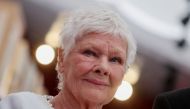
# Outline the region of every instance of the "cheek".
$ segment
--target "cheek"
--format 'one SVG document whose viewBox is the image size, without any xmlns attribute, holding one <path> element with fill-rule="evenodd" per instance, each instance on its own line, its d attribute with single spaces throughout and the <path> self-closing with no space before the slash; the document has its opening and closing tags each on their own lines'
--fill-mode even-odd
<svg viewBox="0 0 190 109">
<path fill-rule="evenodd" d="M 90 71 L 93 67 L 94 65 L 94 61 L 91 59 L 86 58 L 86 57 L 78 55 L 80 56 L 76 57 L 75 61 L 76 59 L 75 67 L 76 71 L 79 71 L 77 72 L 81 74 L 82 73 L 86 73 Z"/>
<path fill-rule="evenodd" d="M 120 68 L 116 67 L 118 68 L 112 67 L 112 70 L 113 72 L 111 76 L 112 80 L 113 85 L 114 83 L 114 87 L 115 87 L 119 86 L 121 82 L 123 79 L 125 73 L 125 69 L 123 67 L 121 68 Z"/>
</svg>

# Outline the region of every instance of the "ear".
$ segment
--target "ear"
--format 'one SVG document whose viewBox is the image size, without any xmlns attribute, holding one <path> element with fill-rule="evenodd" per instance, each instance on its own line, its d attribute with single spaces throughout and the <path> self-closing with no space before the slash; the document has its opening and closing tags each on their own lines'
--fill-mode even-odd
<svg viewBox="0 0 190 109">
<path fill-rule="evenodd" d="M 57 63 L 57 70 L 59 73 L 63 73 L 64 69 L 64 50 L 62 48 L 58 48 L 58 52 Z"/>
</svg>

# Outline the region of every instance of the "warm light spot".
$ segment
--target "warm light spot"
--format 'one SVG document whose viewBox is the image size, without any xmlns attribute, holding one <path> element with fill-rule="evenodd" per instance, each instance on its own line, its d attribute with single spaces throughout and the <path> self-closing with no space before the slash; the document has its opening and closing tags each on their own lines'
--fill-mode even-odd
<svg viewBox="0 0 190 109">
<path fill-rule="evenodd" d="M 41 45 L 37 48 L 36 53 L 36 58 L 38 62 L 45 65 L 50 64 L 53 60 L 55 56 L 55 52 L 53 48 L 51 46 L 44 44 L 45 45 Z"/>
<path fill-rule="evenodd" d="M 116 92 L 115 96 L 114 96 L 117 100 L 124 101 L 130 98 L 133 92 L 133 89 L 131 84 L 125 81 L 122 81 L 122 82 L 117 91 Z"/>
<path fill-rule="evenodd" d="M 138 66 L 134 66 L 128 70 L 125 75 L 124 80 L 129 82 L 130 83 L 134 85 L 135 84 L 138 82 L 140 75 L 140 71 Z"/>
<path fill-rule="evenodd" d="M 63 27 L 64 21 L 65 15 L 64 17 L 65 13 L 60 13 L 56 19 L 53 23 L 45 38 L 45 43 L 49 44 L 50 45 L 55 48 L 60 46 L 59 44 L 59 40 L 58 42 L 59 38 L 59 34 L 60 34 Z"/>
<path fill-rule="evenodd" d="M 59 40 L 58 42 L 59 39 L 58 38 L 60 31 L 56 30 L 53 31 L 53 30 L 49 32 L 48 32 L 47 36 L 45 38 L 45 42 L 55 48 L 59 46 Z"/>
</svg>

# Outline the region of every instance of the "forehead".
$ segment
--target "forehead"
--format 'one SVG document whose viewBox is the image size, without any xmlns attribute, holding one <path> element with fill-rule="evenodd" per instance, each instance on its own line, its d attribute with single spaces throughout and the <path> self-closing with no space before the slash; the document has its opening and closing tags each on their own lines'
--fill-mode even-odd
<svg viewBox="0 0 190 109">
<path fill-rule="evenodd" d="M 113 49 L 112 50 L 121 52 L 126 53 L 127 51 L 127 47 L 128 49 L 126 41 L 123 40 L 119 37 L 117 37 L 109 35 L 102 34 L 92 33 L 93 34 L 88 34 L 82 37 L 76 41 L 76 45 L 79 46 L 92 46 L 101 47 L 99 48 L 103 49 L 107 47 L 109 47 L 109 49 Z"/>
</svg>

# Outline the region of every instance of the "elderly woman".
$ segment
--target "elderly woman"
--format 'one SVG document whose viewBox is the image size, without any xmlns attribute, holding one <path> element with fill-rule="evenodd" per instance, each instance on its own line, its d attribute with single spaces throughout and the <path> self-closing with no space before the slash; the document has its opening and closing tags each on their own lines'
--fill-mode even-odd
<svg viewBox="0 0 190 109">
<path fill-rule="evenodd" d="M 45 96 L 38 95 L 30 92 L 24 92 L 12 94 L 5 98 L 0 102 L 0 109 L 101 109 L 104 105 L 109 103 L 112 100 L 115 93 L 123 78 L 126 71 L 133 61 L 136 53 L 136 47 L 135 42 L 129 31 L 126 26 L 126 24 L 117 14 L 112 11 L 108 9 L 84 9 L 72 12 L 69 17 L 65 20 L 65 24 L 62 31 L 60 35 L 60 39 L 61 45 L 58 51 L 58 60 L 56 69 L 58 72 L 59 83 L 58 87 L 61 91 L 55 97 Z"/>
</svg>

